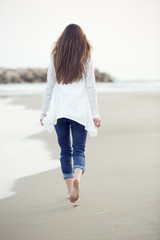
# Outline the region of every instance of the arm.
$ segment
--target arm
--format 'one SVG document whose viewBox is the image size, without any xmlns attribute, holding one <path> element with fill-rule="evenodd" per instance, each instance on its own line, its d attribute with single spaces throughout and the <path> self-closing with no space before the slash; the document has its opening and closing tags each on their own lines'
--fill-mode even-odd
<svg viewBox="0 0 160 240">
<path fill-rule="evenodd" d="M 88 94 L 90 104 L 93 118 L 100 118 L 98 110 L 97 97 L 96 85 L 95 78 L 94 68 L 93 64 L 92 59 L 91 57 L 88 62 L 86 74 L 86 83 Z"/>
<path fill-rule="evenodd" d="M 43 95 L 43 99 L 41 111 L 40 119 L 43 119 L 46 115 L 47 112 L 49 108 L 51 97 L 54 86 L 56 82 L 56 76 L 54 66 L 53 59 L 51 59 L 48 67 L 47 76 L 47 85 L 45 91 Z"/>
</svg>

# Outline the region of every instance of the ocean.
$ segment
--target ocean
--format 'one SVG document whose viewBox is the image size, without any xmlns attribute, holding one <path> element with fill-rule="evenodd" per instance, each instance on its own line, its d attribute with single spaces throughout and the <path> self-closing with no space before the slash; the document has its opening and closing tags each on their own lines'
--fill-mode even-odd
<svg viewBox="0 0 160 240">
<path fill-rule="evenodd" d="M 101 82 L 97 82 L 96 84 L 97 88 L 97 92 L 131 92 L 135 91 L 140 92 L 159 92 L 160 90 L 160 80 L 145 80 L 147 81 L 141 80 L 132 80 L 126 81 L 128 80 L 122 81 L 116 80 L 113 82 L 105 83 Z M 0 96 L 9 96 L 24 95 L 28 95 L 43 94 L 46 85 L 46 81 L 45 83 L 22 83 L 4 84 L 0 84 Z"/>
<path fill-rule="evenodd" d="M 0 107 L 1 111 L 0 128 L 0 144 L 1 148 L 0 155 L 0 200 L 11 196 L 15 194 L 13 187 L 17 179 L 35 174 L 49 170 L 54 169 L 60 166 L 59 159 L 53 159 L 52 153 L 47 149 L 45 141 L 38 140 L 37 138 L 33 139 L 29 136 L 45 131 L 42 125 L 41 127 L 39 120 L 40 116 L 40 110 L 30 109 L 27 108 L 23 105 L 18 105 L 12 104 L 13 97 L 8 97 L 6 98 L 0 97 Z"/>
</svg>

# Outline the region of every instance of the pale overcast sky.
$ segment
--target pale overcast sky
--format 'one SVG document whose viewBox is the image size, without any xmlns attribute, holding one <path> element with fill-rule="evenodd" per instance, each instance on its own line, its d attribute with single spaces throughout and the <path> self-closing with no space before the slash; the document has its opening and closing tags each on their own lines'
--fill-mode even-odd
<svg viewBox="0 0 160 240">
<path fill-rule="evenodd" d="M 0 67 L 48 67 L 50 53 L 52 45 L 57 39 L 66 26 L 71 23 L 75 23 L 81 26 L 87 37 L 91 42 L 93 46 L 93 56 L 94 66 L 100 70 L 107 72 L 118 79 L 160 79 L 160 0 L 82 0 L 78 1 L 74 0 L 26 0 L 0 0 Z"/>
</svg>

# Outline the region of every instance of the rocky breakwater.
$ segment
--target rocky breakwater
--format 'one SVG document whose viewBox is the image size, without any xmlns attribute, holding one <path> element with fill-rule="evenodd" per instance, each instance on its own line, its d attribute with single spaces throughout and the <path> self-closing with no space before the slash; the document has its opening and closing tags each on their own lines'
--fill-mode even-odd
<svg viewBox="0 0 160 240">
<path fill-rule="evenodd" d="M 22 83 L 26 82 L 30 83 L 39 82 L 46 82 L 47 80 L 47 69 L 39 68 L 29 68 L 21 69 L 23 68 L 16 69 L 12 69 L 0 68 L 0 84 L 2 83 L 6 84 L 13 83 Z M 113 80 L 113 79 L 109 74 L 97 71 L 99 70 L 97 69 L 95 69 L 95 73 L 96 81 L 99 82 L 112 82 Z"/>
</svg>

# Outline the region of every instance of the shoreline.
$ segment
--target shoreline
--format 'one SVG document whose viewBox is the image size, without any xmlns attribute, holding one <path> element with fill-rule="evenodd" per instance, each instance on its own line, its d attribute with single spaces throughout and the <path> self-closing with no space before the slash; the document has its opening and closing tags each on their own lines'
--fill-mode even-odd
<svg viewBox="0 0 160 240">
<path fill-rule="evenodd" d="M 146 81 L 138 81 L 134 80 L 136 81 L 118 81 L 105 83 L 103 82 L 96 82 L 96 87 L 98 94 L 102 94 L 107 93 L 105 94 L 122 93 L 142 93 L 140 94 L 147 93 L 160 93 L 160 80 Z M 35 95 L 39 96 L 39 95 L 43 96 L 45 88 L 46 88 L 46 82 L 44 83 L 25 83 L 17 84 L 19 83 L 7 84 L 0 84 L 0 97 L 4 97 L 6 96 L 10 97 L 25 96 L 30 96 Z"/>
<path fill-rule="evenodd" d="M 23 98 L 20 102 L 20 105 L 16 104 L 12 104 L 15 98 L 8 97 L 10 98 L 0 98 L 1 116 L 2 114 L 0 129 L 1 134 L 0 138 L 1 142 L 1 148 L 0 171 L 0 200 L 12 196 L 16 192 L 12 191 L 12 187 L 16 181 L 25 176 L 28 176 L 59 167 L 60 165 L 58 160 L 54 158 L 54 151 L 51 152 L 43 138 L 37 136 L 46 135 L 36 119 L 39 117 L 39 111 L 34 109 L 27 108 L 23 103 Z"/>
</svg>

